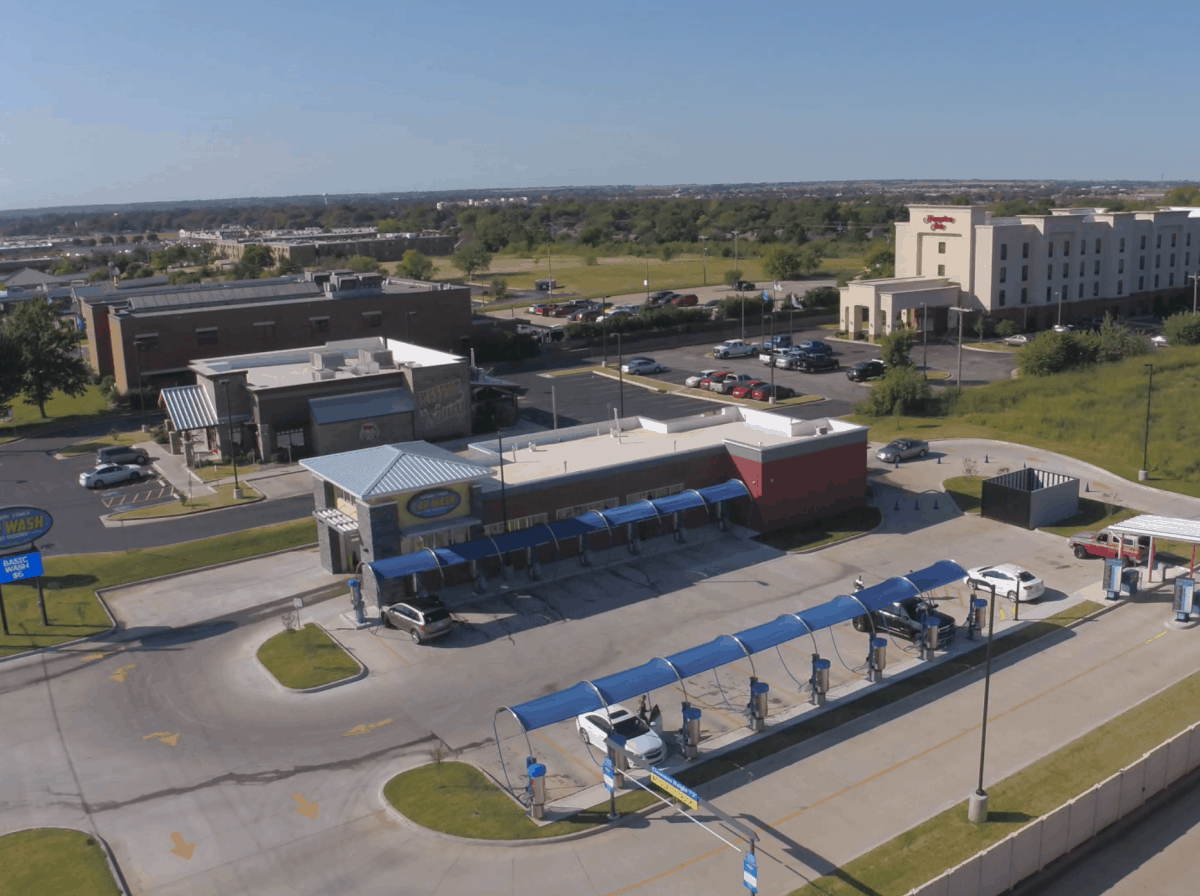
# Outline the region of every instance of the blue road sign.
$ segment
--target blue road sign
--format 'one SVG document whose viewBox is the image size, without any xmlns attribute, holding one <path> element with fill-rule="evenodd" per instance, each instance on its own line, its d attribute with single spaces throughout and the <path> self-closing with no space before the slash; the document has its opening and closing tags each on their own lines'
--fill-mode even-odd
<svg viewBox="0 0 1200 896">
<path fill-rule="evenodd" d="M 604 783 L 609 792 L 612 793 L 615 791 L 614 767 L 613 758 L 609 757 L 604 760 L 603 767 L 603 775 Z"/>
<path fill-rule="evenodd" d="M 757 875 L 757 859 L 755 855 L 747 853 L 744 858 L 743 873 L 743 882 L 746 889 L 753 893 L 757 893 L 758 880 Z"/>
<path fill-rule="evenodd" d="M 10 583 L 14 581 L 42 576 L 43 568 L 41 557 L 39 551 L 30 553 L 0 558 L 0 584 Z"/>
</svg>

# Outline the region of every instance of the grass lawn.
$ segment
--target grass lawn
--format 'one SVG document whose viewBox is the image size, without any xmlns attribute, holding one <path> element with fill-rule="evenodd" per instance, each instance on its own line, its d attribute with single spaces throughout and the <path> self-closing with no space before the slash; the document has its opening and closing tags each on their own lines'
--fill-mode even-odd
<svg viewBox="0 0 1200 896">
<path fill-rule="evenodd" d="M 255 502 L 261 498 L 261 494 L 249 486 L 242 485 L 243 497 L 236 501 L 233 496 L 234 483 L 230 482 L 216 486 L 216 495 L 204 495 L 188 498 L 183 503 L 176 500 L 160 504 L 148 505 L 121 512 L 111 514 L 111 518 L 116 520 L 145 519 L 184 515 L 225 507 Z"/>
<path fill-rule="evenodd" d="M 881 512 L 875 507 L 865 506 L 834 514 L 815 521 L 804 523 L 778 530 L 755 537 L 761 543 L 785 551 L 807 550 L 828 545 L 871 530 L 880 524 Z"/>
<path fill-rule="evenodd" d="M 795 896 L 862 896 L 865 892 L 885 896 L 901 896 L 1097 784 L 1200 719 L 1200 672 L 1195 674 L 1001 782 L 988 786 L 990 822 L 980 826 L 968 821 L 965 801 L 886 843 L 833 873 L 794 892 Z"/>
<path fill-rule="evenodd" d="M 564 820 L 537 828 L 514 803 L 477 770 L 458 763 L 443 763 L 439 787 L 435 765 L 426 765 L 398 775 L 385 786 L 385 795 L 395 808 L 422 826 L 454 835 L 490 839 L 534 839 L 570 833 L 606 823 L 607 801 Z M 878 690 L 867 692 L 856 700 L 805 721 L 772 732 L 718 758 L 703 761 L 678 773 L 675 778 L 693 788 L 833 729 L 984 663 L 986 650 L 982 644 L 967 653 Z M 1103 608 L 1098 603 L 1086 601 L 993 642 L 994 658 L 1055 631 Z M 654 797 L 639 788 L 616 799 L 619 813 L 634 812 L 655 803 Z"/>
<path fill-rule="evenodd" d="M 284 687 L 296 689 L 307 689 L 350 678 L 360 672 L 360 665 L 322 629 L 313 623 L 308 623 L 299 631 L 285 630 L 266 641 L 257 652 L 258 658 Z"/>
<path fill-rule="evenodd" d="M 947 371 L 929 371 L 926 376 L 926 379 L 931 381 L 948 380 L 952 375 Z"/>
<path fill-rule="evenodd" d="M 102 848 L 88 835 L 81 831 L 52 828 L 42 828 L 0 836 L 0 896 L 103 896 L 122 893 L 111 874 Z"/>
<path fill-rule="evenodd" d="M 208 566 L 216 562 L 236 560 L 316 542 L 316 521 L 304 519 L 175 545 L 118 552 L 45 557 L 43 583 L 50 627 L 43 627 L 37 605 L 37 590 L 33 582 L 15 582 L 2 586 L 11 635 L 0 637 L 0 657 L 104 632 L 111 626 L 95 594 L 96 590 L 154 577 Z"/>
<path fill-rule="evenodd" d="M 114 434 L 97 437 L 70 445 L 61 450 L 61 454 L 67 457 L 73 457 L 93 453 L 101 448 L 116 445 L 131 445 L 152 440 L 151 434 L 139 430 L 120 431 Z"/>
<path fill-rule="evenodd" d="M 1042 531 L 1068 538 L 1081 531 L 1098 531 L 1108 526 L 1122 521 L 1138 514 L 1138 512 L 1115 505 L 1080 497 L 1078 514 L 1053 526 L 1042 527 Z"/>
<path fill-rule="evenodd" d="M 224 464 L 203 465 L 193 470 L 204 482 L 211 482 L 221 478 L 233 478 L 233 464 Z M 258 463 L 244 464 L 239 463 L 237 469 L 239 477 L 258 471 L 262 468 Z"/>
<path fill-rule="evenodd" d="M 972 513 L 976 514 L 980 513 L 982 484 L 984 477 L 978 476 L 960 476 L 944 480 L 943 487 L 952 498 L 963 513 Z"/>
<path fill-rule="evenodd" d="M 22 399 L 15 400 L 12 407 L 13 419 L 11 423 L 0 424 L 0 443 L 19 436 L 29 435 L 36 431 L 63 424 L 98 419 L 114 414 L 105 398 L 101 397 L 99 386 L 89 385 L 80 397 L 71 397 L 57 392 L 46 404 L 47 418 L 41 418 L 37 405 L 30 405 Z"/>
</svg>

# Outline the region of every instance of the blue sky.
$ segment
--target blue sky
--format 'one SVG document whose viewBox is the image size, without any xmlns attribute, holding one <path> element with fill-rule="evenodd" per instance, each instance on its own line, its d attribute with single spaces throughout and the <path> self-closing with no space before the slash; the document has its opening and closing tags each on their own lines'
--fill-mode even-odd
<svg viewBox="0 0 1200 896">
<path fill-rule="evenodd" d="M 70 0 L 52 4 L 14 4 L 6 9 L 5 75 L 0 84 L 0 208 L 295 194 L 603 184 L 658 184 L 884 178 L 961 178 L 1194 179 L 1198 129 L 1190 39 L 1200 21 L 1197 3 L 1019 2 L 993 5 L 880 2 L 613 2 L 590 4 L 527 2 L 250 2 L 96 4 Z"/>
</svg>

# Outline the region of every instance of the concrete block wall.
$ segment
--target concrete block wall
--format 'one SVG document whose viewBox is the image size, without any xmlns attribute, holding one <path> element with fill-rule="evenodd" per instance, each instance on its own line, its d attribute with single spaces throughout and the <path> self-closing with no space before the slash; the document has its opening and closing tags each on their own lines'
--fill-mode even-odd
<svg viewBox="0 0 1200 896">
<path fill-rule="evenodd" d="M 997 896 L 1095 836 L 1200 765 L 1200 722 L 1146 753 L 1141 758 L 1058 808 L 1035 820 L 987 849 L 925 884 L 909 891 L 911 896 Z"/>
</svg>

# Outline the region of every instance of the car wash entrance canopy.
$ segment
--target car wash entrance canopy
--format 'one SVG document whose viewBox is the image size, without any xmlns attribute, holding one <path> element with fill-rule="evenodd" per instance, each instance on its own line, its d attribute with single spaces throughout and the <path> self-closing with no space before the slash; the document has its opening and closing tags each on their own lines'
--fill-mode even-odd
<svg viewBox="0 0 1200 896">
<path fill-rule="evenodd" d="M 821 605 L 793 614 L 785 614 L 774 620 L 735 634 L 723 635 L 709 642 L 666 657 L 656 657 L 639 666 L 595 680 L 581 682 L 567 689 L 511 707 L 503 707 L 496 712 L 511 712 L 526 732 L 544 727 L 672 684 L 803 636 L 950 584 L 965 577 L 966 571 L 954 561 L 942 560 L 924 569 L 891 579 L 850 595 L 841 595 Z"/>
</svg>

